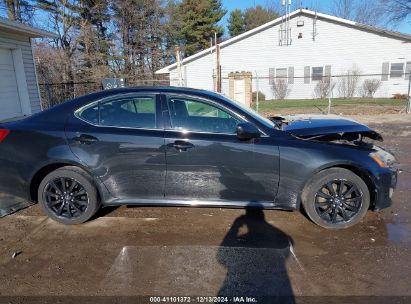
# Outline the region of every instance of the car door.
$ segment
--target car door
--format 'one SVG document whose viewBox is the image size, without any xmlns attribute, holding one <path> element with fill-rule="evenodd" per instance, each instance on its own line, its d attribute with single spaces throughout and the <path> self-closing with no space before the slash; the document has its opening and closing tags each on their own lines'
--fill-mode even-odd
<svg viewBox="0 0 411 304">
<path fill-rule="evenodd" d="M 165 193 L 166 199 L 174 200 L 224 201 L 229 204 L 241 204 L 253 202 L 273 203 L 277 192 L 279 179 L 279 150 L 267 136 L 247 141 L 240 141 L 235 134 L 237 124 L 245 119 L 212 101 L 192 96 L 170 94 L 163 97 L 166 106 L 165 135 L 167 170 Z"/>
<path fill-rule="evenodd" d="M 73 118 L 67 123 L 66 134 L 72 151 L 104 184 L 114 198 L 126 200 L 146 198 L 151 199 L 161 199 L 164 195 L 165 171 L 166 173 L 165 158 L 164 133 L 159 113 L 159 99 L 157 94 L 141 94 L 133 93 L 110 97 L 79 110 Z"/>
</svg>

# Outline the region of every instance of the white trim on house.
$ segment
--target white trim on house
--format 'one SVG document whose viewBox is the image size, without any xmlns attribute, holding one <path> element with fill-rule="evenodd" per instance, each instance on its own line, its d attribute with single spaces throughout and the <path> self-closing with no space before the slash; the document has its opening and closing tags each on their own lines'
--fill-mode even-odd
<svg viewBox="0 0 411 304">
<path fill-rule="evenodd" d="M 17 34 L 23 34 L 28 37 L 34 38 L 47 37 L 53 38 L 57 38 L 59 36 L 54 33 L 39 29 L 28 26 L 18 22 L 14 21 L 1 17 L 0 18 L 0 29 L 4 29 Z"/>
<path fill-rule="evenodd" d="M 296 16 L 301 15 L 306 15 L 330 21 L 337 23 L 346 25 L 354 27 L 360 30 L 370 31 L 376 33 L 403 40 L 411 41 L 411 35 L 401 33 L 387 30 L 359 23 L 349 20 L 337 17 L 330 15 L 309 10 L 305 9 L 299 9 L 290 13 L 290 19 Z M 283 16 L 273 20 L 258 27 L 237 36 L 231 38 L 219 44 L 221 48 L 225 48 L 224 47 L 253 35 L 278 24 L 283 21 Z M 186 58 L 182 60 L 182 64 L 184 64 L 206 55 L 215 50 L 215 47 L 210 47 L 193 55 Z M 156 74 L 168 74 L 173 69 L 177 68 L 177 62 L 156 71 Z"/>
</svg>

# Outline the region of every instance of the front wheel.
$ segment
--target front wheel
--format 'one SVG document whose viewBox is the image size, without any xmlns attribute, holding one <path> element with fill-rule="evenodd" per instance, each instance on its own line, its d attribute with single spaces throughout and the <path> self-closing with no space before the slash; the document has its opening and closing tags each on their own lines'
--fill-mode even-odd
<svg viewBox="0 0 411 304">
<path fill-rule="evenodd" d="M 370 194 L 367 186 L 362 179 L 351 171 L 341 168 L 332 168 L 317 173 L 306 186 L 302 195 L 302 204 L 307 214 L 313 222 L 324 228 L 331 229 L 341 229 L 350 227 L 358 223 L 366 213 L 370 205 Z"/>
<path fill-rule="evenodd" d="M 77 167 L 71 166 L 67 166 L 58 169 L 48 174 L 40 184 L 38 191 L 38 196 L 39 202 L 42 208 L 49 217 L 58 222 L 65 224 L 79 224 L 84 222 L 91 218 L 97 211 L 99 207 L 98 195 L 92 179 L 85 171 Z"/>
</svg>

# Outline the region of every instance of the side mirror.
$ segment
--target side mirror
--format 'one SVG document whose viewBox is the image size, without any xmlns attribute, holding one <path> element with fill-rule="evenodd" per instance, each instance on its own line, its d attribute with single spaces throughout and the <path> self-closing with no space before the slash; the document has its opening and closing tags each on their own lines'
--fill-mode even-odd
<svg viewBox="0 0 411 304">
<path fill-rule="evenodd" d="M 237 136 L 240 140 L 247 140 L 260 137 L 260 131 L 252 124 L 248 122 L 243 122 L 245 123 L 239 123 L 236 128 L 236 132 Z"/>
</svg>

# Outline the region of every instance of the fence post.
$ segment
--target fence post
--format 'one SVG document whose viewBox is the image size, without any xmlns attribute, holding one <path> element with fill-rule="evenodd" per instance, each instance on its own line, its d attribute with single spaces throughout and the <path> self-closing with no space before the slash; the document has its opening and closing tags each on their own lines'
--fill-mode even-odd
<svg viewBox="0 0 411 304">
<path fill-rule="evenodd" d="M 50 85 L 46 83 L 45 86 L 47 97 L 47 108 L 50 108 L 52 103 L 51 98 L 50 90 L 49 86 Z"/>
<path fill-rule="evenodd" d="M 409 76 L 408 94 L 408 99 L 407 103 L 406 112 L 408 114 L 410 114 L 411 110 L 411 70 Z"/>
<path fill-rule="evenodd" d="M 256 111 L 258 114 L 259 110 L 259 80 L 257 71 L 255 71 L 256 77 Z"/>
<path fill-rule="evenodd" d="M 331 109 L 332 103 L 331 99 L 332 89 L 332 79 L 330 75 L 329 86 L 328 102 L 328 111 L 327 113 L 328 115 L 331 114 Z"/>
</svg>

